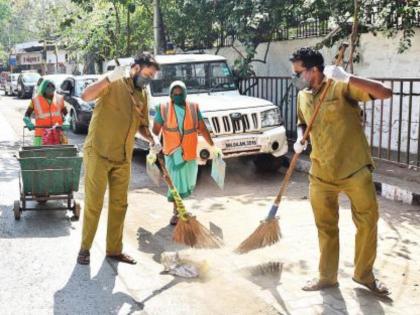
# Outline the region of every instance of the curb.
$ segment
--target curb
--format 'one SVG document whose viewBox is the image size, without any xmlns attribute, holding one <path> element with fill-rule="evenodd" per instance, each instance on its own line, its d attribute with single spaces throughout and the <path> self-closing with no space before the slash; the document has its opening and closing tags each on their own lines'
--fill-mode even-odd
<svg viewBox="0 0 420 315">
<path fill-rule="evenodd" d="M 420 193 L 413 192 L 395 185 L 392 185 L 384 182 L 374 178 L 374 182 L 377 193 L 379 195 L 386 199 L 394 201 L 401 202 L 405 204 L 414 205 L 420 205 Z M 302 159 L 297 161 L 296 170 L 306 173 L 309 173 L 311 162 L 307 160 Z"/>
</svg>

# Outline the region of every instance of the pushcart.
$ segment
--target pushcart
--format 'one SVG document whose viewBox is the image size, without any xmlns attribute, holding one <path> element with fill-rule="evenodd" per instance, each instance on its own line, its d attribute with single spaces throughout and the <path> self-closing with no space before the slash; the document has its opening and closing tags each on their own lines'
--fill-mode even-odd
<svg viewBox="0 0 420 315">
<path fill-rule="evenodd" d="M 82 160 L 76 145 L 48 145 L 46 146 L 22 146 L 19 151 L 17 158 L 19 162 L 21 171 L 19 177 L 19 181 L 20 199 L 14 201 L 14 216 L 16 220 L 19 220 L 23 211 L 34 210 L 71 210 L 73 213 L 73 220 L 78 220 L 80 215 L 80 206 L 76 201 L 73 193 L 78 191 Z M 60 201 L 65 201 L 61 203 L 56 202 L 54 206 L 50 205 L 46 205 L 49 200 Z M 32 207 L 30 201 L 34 201 Z"/>
</svg>

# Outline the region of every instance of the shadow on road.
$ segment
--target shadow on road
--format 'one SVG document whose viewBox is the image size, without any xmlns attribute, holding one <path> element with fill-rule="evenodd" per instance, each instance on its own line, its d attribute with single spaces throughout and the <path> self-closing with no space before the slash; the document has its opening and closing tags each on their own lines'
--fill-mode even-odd
<svg viewBox="0 0 420 315">
<path fill-rule="evenodd" d="M 135 301 L 130 295 L 122 292 L 113 292 L 114 290 L 117 274 L 104 258 L 98 273 L 91 279 L 91 271 L 89 266 L 83 266 L 76 264 L 70 277 L 65 286 L 54 294 L 54 314 L 132 314 L 143 309 L 143 304 Z"/>
</svg>

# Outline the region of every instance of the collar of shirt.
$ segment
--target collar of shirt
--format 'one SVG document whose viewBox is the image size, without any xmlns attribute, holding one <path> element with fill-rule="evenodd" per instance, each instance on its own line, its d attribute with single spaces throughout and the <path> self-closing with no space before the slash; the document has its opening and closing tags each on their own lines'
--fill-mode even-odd
<svg viewBox="0 0 420 315">
<path fill-rule="evenodd" d="M 326 76 L 324 76 L 324 77 L 319 88 L 315 91 L 314 90 L 310 88 L 305 88 L 307 89 L 301 90 L 304 92 L 313 95 L 311 96 L 315 96 L 321 92 L 325 86 L 328 80 Z"/>
</svg>

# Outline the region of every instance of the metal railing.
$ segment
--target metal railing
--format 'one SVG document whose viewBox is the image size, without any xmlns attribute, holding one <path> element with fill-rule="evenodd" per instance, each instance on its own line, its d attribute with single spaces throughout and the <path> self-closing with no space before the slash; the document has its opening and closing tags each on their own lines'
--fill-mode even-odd
<svg viewBox="0 0 420 315">
<path fill-rule="evenodd" d="M 372 156 L 377 159 L 384 160 L 406 166 L 420 166 L 420 78 L 376 78 L 392 89 L 394 95 L 386 100 L 375 100 L 360 104 L 363 111 L 363 125 L 367 139 L 371 146 Z M 296 101 L 297 91 L 291 84 L 291 77 L 254 77 L 239 82 L 239 88 L 242 94 L 266 99 L 279 106 L 282 114 L 288 138 L 292 141 L 296 139 L 296 128 L 297 114 Z"/>
</svg>

